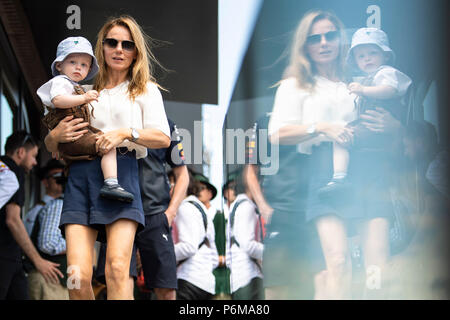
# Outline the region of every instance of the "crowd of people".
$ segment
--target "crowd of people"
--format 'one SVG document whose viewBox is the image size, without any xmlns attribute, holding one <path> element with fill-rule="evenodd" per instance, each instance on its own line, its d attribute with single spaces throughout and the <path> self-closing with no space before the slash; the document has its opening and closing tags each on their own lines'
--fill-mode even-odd
<svg viewBox="0 0 450 320">
<path fill-rule="evenodd" d="M 356 31 L 348 48 L 343 25 L 335 15 L 324 11 L 310 11 L 301 19 L 293 38 L 289 63 L 277 88 L 272 112 L 259 119 L 253 127 L 254 139 L 247 143 L 247 164 L 227 175 L 222 189 L 224 207 L 216 208 L 211 202 L 217 195 L 217 188 L 201 173 L 191 170 L 184 162 L 184 155 L 176 124 L 166 117 L 159 85 L 153 75 L 153 68 L 158 62 L 146 42 L 147 37 L 133 17 L 125 16 L 108 20 L 99 31 L 95 51 L 84 37 L 71 37 L 60 42 L 52 68 L 53 78 L 37 91 L 46 108 L 44 123 L 50 131 L 44 140 L 46 150 L 55 157 L 39 170 L 39 177 L 46 195 L 24 215 L 25 176 L 37 163 L 39 142 L 25 131 L 17 131 L 8 138 L 0 165 L 0 299 L 124 299 L 195 300 L 225 299 L 244 300 L 282 299 L 390 299 L 395 276 L 390 265 L 395 255 L 403 255 L 418 239 L 423 213 L 432 210 L 444 212 L 449 199 L 446 165 L 448 151 L 438 146 L 435 128 L 430 124 L 410 117 L 412 80 L 393 66 L 395 55 L 384 32 L 374 28 L 361 28 Z M 260 143 L 278 144 L 278 172 L 272 175 L 261 174 L 264 164 L 258 151 Z M 365 78 L 357 83 L 350 80 L 348 70 Z M 80 86 L 79 81 L 93 78 L 95 84 Z M 433 206 L 438 200 L 445 208 Z M 268 129 L 268 138 L 259 134 Z M 448 297 L 448 281 L 444 288 Z"/>
</svg>

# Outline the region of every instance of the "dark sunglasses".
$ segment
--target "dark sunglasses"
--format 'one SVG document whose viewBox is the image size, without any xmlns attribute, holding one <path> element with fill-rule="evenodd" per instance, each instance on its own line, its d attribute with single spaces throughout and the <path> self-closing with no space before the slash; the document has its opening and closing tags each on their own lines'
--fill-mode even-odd
<svg viewBox="0 0 450 320">
<path fill-rule="evenodd" d="M 117 46 L 119 42 L 121 42 L 122 48 L 127 51 L 133 51 L 135 48 L 135 42 L 126 40 L 120 41 L 113 38 L 107 38 L 103 40 L 103 44 L 112 49 L 115 49 Z"/>
<path fill-rule="evenodd" d="M 57 184 L 64 184 L 66 182 L 66 178 L 64 176 L 62 172 L 58 172 L 51 175 L 49 175 L 45 178 L 50 179 L 50 178 L 54 179 Z"/>
<path fill-rule="evenodd" d="M 24 146 L 28 140 L 32 140 L 33 138 L 31 134 L 27 133 L 22 141 L 22 144 L 21 142 L 20 147 Z"/>
<path fill-rule="evenodd" d="M 335 40 L 339 38 L 339 31 L 329 31 L 329 32 L 321 34 L 316 34 L 308 36 L 306 42 L 309 45 L 315 45 L 320 43 L 322 39 L 322 36 L 324 36 L 327 42 L 330 42 Z"/>
</svg>

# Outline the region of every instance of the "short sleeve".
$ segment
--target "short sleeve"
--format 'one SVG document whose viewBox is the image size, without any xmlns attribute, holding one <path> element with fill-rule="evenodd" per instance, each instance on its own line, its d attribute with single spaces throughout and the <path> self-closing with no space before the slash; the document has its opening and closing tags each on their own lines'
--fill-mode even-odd
<svg viewBox="0 0 450 320">
<path fill-rule="evenodd" d="M 146 129 L 148 128 L 157 129 L 161 131 L 170 138 L 170 130 L 168 122 L 163 103 L 162 96 L 157 86 L 153 83 L 148 83 L 147 88 L 147 92 L 138 99 L 142 102 L 143 120 L 143 128 Z"/>
<path fill-rule="evenodd" d="M 394 68 L 389 66 L 385 66 L 378 71 L 374 77 L 373 81 L 373 85 L 377 86 L 380 85 L 387 85 L 392 87 L 397 90 L 397 96 L 401 97 L 401 96 L 405 95 L 410 85 L 411 85 L 412 81 L 407 75 L 398 70 Z"/>
<path fill-rule="evenodd" d="M 43 104 L 50 107 L 54 108 L 53 102 L 51 102 L 53 98 L 59 95 L 72 95 L 74 90 L 73 84 L 66 78 L 62 76 L 58 76 L 53 78 L 49 81 L 43 85 L 37 90 L 37 94 L 40 98 Z"/>
<path fill-rule="evenodd" d="M 303 120 L 303 103 L 309 94 L 307 91 L 298 88 L 296 79 L 290 78 L 282 81 L 276 93 L 274 104 L 268 127 L 269 135 L 273 134 L 286 125 L 295 125 L 302 124 Z"/>
<path fill-rule="evenodd" d="M 4 164 L 0 160 L 0 208 L 2 207 L 19 188 L 19 183 L 15 174 Z"/>
</svg>

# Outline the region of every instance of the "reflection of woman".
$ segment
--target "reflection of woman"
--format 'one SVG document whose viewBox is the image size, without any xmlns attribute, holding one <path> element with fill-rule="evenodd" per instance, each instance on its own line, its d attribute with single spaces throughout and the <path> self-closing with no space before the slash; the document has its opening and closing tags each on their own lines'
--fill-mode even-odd
<svg viewBox="0 0 450 320">
<path fill-rule="evenodd" d="M 293 43 L 290 64 L 286 72 L 286 78 L 282 80 L 278 89 L 269 127 L 272 143 L 299 144 L 298 151 L 311 154 L 309 168 L 310 175 L 309 192 L 307 200 L 306 219 L 315 223 L 320 239 L 327 269 L 324 273 L 323 292 L 316 291 L 316 298 L 338 299 L 351 297 L 351 268 L 347 241 L 348 223 L 353 219 L 361 219 L 366 222 L 364 238 L 366 258 L 371 257 L 371 262 L 366 259 L 366 263 L 381 265 L 386 261 L 388 250 L 388 222 L 384 217 L 389 213 L 383 210 L 365 210 L 360 206 L 357 211 L 352 208 L 353 201 L 338 199 L 323 201 L 317 196 L 317 189 L 331 179 L 333 172 L 332 149 L 333 145 L 345 145 L 353 140 L 353 131 L 345 127 L 345 123 L 355 117 L 353 99 L 343 81 L 343 60 L 346 54 L 345 42 L 342 23 L 332 14 L 320 11 L 314 11 L 305 15 L 298 26 Z M 383 125 L 391 125 L 390 117 L 384 113 L 374 112 L 363 118 L 368 128 L 374 130 L 383 130 Z M 363 184 L 355 187 L 363 189 Z"/>
<path fill-rule="evenodd" d="M 129 267 L 135 232 L 145 224 L 138 182 L 138 172 L 137 159 L 147 156 L 147 148 L 155 148 L 168 147 L 170 143 L 170 134 L 161 95 L 149 69 L 149 59 L 154 60 L 153 56 L 147 46 L 142 30 L 133 18 L 126 16 L 108 20 L 99 32 L 95 53 L 100 65 L 100 70 L 93 88 L 99 92 L 98 102 L 91 103 L 95 109 L 92 125 L 106 132 L 98 138 L 96 148 L 105 154 L 113 148 L 117 148 L 118 178 L 122 185 L 134 195 L 134 200 L 131 204 L 113 202 L 99 197 L 97 185 L 101 182 L 100 158 L 89 161 L 80 161 L 71 163 L 60 225 L 65 232 L 67 243 L 67 257 L 69 266 L 76 266 L 74 276 L 79 276 L 80 286 L 69 291 L 71 299 L 94 299 L 91 285 L 92 269 L 92 253 L 95 240 L 108 241 L 105 272 L 109 299 L 132 299 L 132 290 L 127 286 Z M 84 125 L 67 118 L 45 138 L 47 147 L 51 152 L 57 152 L 57 143 L 72 141 L 80 137 L 80 133 L 73 132 Z"/>
</svg>

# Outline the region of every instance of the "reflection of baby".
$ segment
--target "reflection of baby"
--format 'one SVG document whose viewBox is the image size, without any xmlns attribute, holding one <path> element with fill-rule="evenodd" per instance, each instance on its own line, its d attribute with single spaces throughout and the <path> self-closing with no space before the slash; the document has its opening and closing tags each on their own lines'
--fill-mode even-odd
<svg viewBox="0 0 450 320">
<path fill-rule="evenodd" d="M 394 59 L 394 52 L 390 49 L 387 35 L 381 30 L 374 28 L 362 28 L 357 30 L 353 36 L 351 47 L 348 53 L 347 59 L 350 64 L 356 66 L 365 76 L 362 83 L 353 82 L 348 85 L 350 92 L 358 95 L 357 104 L 360 114 L 370 109 L 375 109 L 375 107 L 380 107 L 387 110 L 396 118 L 400 121 L 405 110 L 402 110 L 403 105 L 403 98 L 412 82 L 408 76 L 387 64 Z M 347 173 L 348 162 L 349 158 L 347 149 L 334 143 L 333 157 L 334 169 L 333 179 L 324 187 L 319 190 L 322 195 L 344 188 L 347 184 L 345 180 Z M 357 119 L 356 122 L 348 124 L 350 126 L 362 126 Z M 371 144 L 371 141 L 365 141 L 366 143 Z"/>
<path fill-rule="evenodd" d="M 61 120 L 69 115 L 82 118 L 88 123 L 90 119 L 89 110 L 87 104 L 98 98 L 98 92 L 94 90 L 85 92 L 77 82 L 87 79 L 91 79 L 98 71 L 98 64 L 89 41 L 82 37 L 70 37 L 58 43 L 57 56 L 51 67 L 54 77 L 38 89 L 37 93 L 48 111 L 43 120 L 49 130 L 54 129 Z M 118 184 L 117 173 L 116 150 L 114 148 L 102 157 L 101 166 L 105 180 L 100 192 L 101 197 L 128 202 L 132 202 L 134 198 L 132 194 L 126 191 Z M 97 134 L 102 132 L 89 125 L 88 132 L 78 139 L 68 143 L 60 143 L 58 147 L 63 158 L 70 161 L 81 160 L 91 160 L 97 156 L 95 143 Z"/>
</svg>

